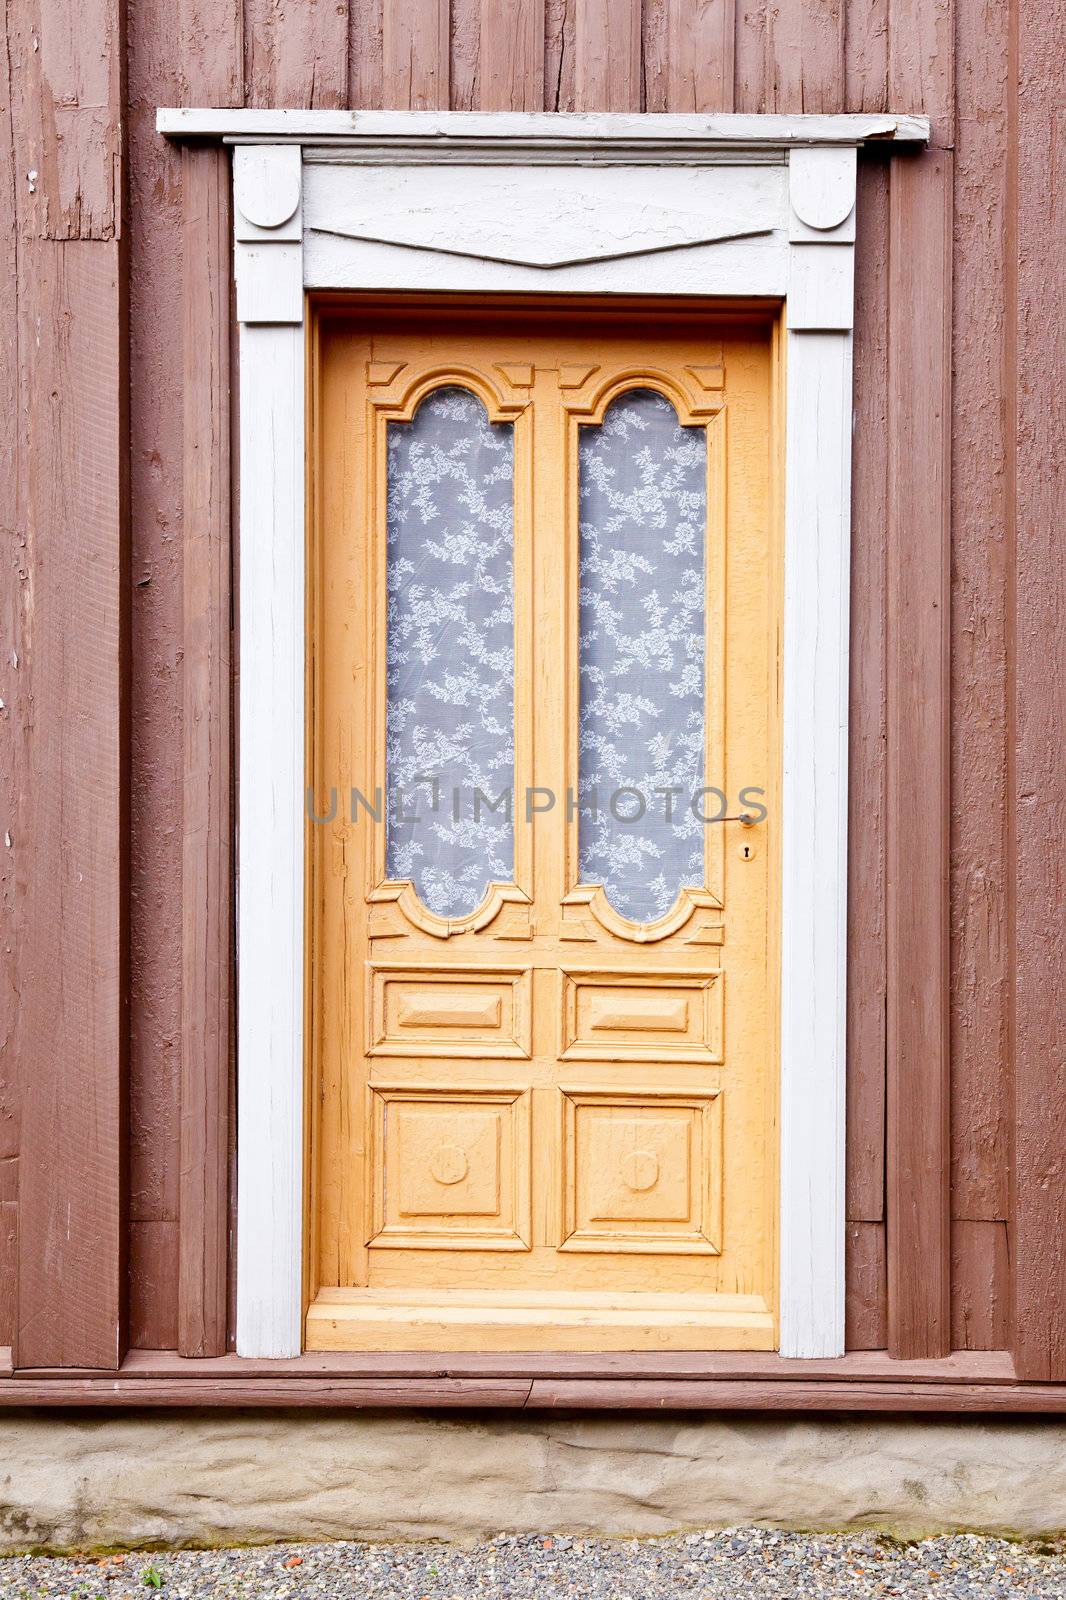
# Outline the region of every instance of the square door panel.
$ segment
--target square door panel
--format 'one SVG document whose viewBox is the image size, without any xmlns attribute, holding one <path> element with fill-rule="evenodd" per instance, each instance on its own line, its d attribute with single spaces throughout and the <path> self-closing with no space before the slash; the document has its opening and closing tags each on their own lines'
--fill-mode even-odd
<svg viewBox="0 0 1066 1600">
<path fill-rule="evenodd" d="M 714 1064 L 722 1062 L 723 974 L 664 972 L 652 981 L 633 973 L 571 970 L 562 972 L 562 1058 L 568 1060 L 611 1061 L 672 1061 Z"/>
<path fill-rule="evenodd" d="M 654 1094 L 568 1089 L 562 1093 L 562 1129 L 565 1236 L 561 1249 L 575 1251 L 718 1254 L 721 1248 L 721 1095 L 683 1092 Z"/>
<path fill-rule="evenodd" d="M 506 971 L 469 968 L 422 968 L 373 965 L 370 970 L 370 1030 L 369 1053 L 374 1056 L 496 1058 L 528 1058 L 530 1053 L 530 970 Z"/>
<path fill-rule="evenodd" d="M 370 1246 L 400 1248 L 528 1249 L 530 1240 L 530 1091 L 423 1087 L 378 1087 L 370 1089 L 369 1180 Z"/>
</svg>

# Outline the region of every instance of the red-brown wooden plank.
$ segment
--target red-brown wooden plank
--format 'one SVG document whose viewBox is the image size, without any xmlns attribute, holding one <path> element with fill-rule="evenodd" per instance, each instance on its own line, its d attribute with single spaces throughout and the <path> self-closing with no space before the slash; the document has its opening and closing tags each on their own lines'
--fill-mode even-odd
<svg viewBox="0 0 1066 1600">
<path fill-rule="evenodd" d="M 889 0 L 850 0 L 846 12 L 845 47 L 845 109 L 850 112 L 866 112 L 881 113 L 889 110 L 888 73 Z"/>
<path fill-rule="evenodd" d="M 21 251 L 20 312 L 25 339 L 20 427 L 27 444 L 22 470 L 33 586 L 31 682 L 34 706 L 29 785 L 32 808 L 25 944 L 18 1317 L 15 1345 L 17 1362 L 113 1366 L 122 1353 L 125 1287 L 124 1158 L 126 1096 L 125 675 L 125 408 L 121 345 L 126 314 L 118 243 L 34 241 Z"/>
<path fill-rule="evenodd" d="M 17 427 L 0 429 L 0 734 L 5 752 L 0 764 L 0 1207 L 4 1207 L 0 1221 L 0 1347 L 9 1346 L 13 1336 L 17 1259 L 15 1252 L 19 1137 L 19 1035 L 22 987 L 20 969 L 22 897 L 19 890 L 26 830 L 27 731 L 31 717 L 27 689 L 24 618 L 30 595 L 25 549 L 26 535 L 19 518 Z M 9 420 L 18 415 L 18 319 L 17 224 L 14 181 L 0 184 L 0 410 Z M 8 73 L 0 74 L 0 169 L 7 175 L 15 170 Z"/>
<path fill-rule="evenodd" d="M 777 0 L 765 10 L 765 104 L 760 108 L 768 112 L 829 113 L 844 110 L 845 82 L 845 0 Z"/>
<path fill-rule="evenodd" d="M 671 112 L 731 112 L 734 99 L 735 0 L 666 0 L 665 62 L 665 110 Z"/>
<path fill-rule="evenodd" d="M 1007 90 L 1010 17 L 1007 7 L 990 11 L 981 0 L 956 0 L 956 48 L 967 69 L 958 75 L 954 168 L 953 368 L 952 595 L 952 1209 L 966 1236 L 1000 1240 L 1009 1211 L 1011 1096 L 1009 1018 L 1008 856 L 1009 852 L 1007 626 L 1010 537 L 1007 409 L 1003 402 L 1006 314 Z M 963 1270 L 972 1248 L 957 1241 L 953 1321 L 968 1337 L 988 1338 L 1008 1300 L 1008 1282 L 991 1283 L 984 1266 L 1006 1273 L 1007 1255 L 999 1246 L 983 1252 L 980 1271 Z M 982 1309 L 974 1301 L 979 1292 L 989 1300 Z"/>
<path fill-rule="evenodd" d="M 382 0 L 382 103 L 386 109 L 448 109 L 450 104 L 450 17 L 448 0 Z"/>
<path fill-rule="evenodd" d="M 132 1348 L 169 1348 L 175 1343 L 178 1317 L 179 1278 L 173 1267 L 178 1258 L 179 1228 L 177 1220 L 131 1220 L 129 1227 L 129 1341 Z"/>
<path fill-rule="evenodd" d="M 349 0 L 348 7 L 349 30 L 348 45 L 348 104 L 355 109 L 380 109 L 382 104 L 382 0 Z"/>
<path fill-rule="evenodd" d="M 890 181 L 888 437 L 889 441 L 887 724 L 888 746 L 887 893 L 887 1208 L 889 1350 L 896 1356 L 937 1356 L 950 1349 L 949 1076 L 949 931 L 948 927 L 950 666 L 951 158 L 945 151 L 894 159 Z"/>
<path fill-rule="evenodd" d="M 888 486 L 888 444 L 886 426 L 888 378 L 888 165 L 876 159 L 860 163 L 858 176 L 855 311 L 849 749 L 846 1216 L 851 1223 L 881 1223 L 884 1213 L 886 930 L 885 916 L 886 734 L 886 509 Z"/>
<path fill-rule="evenodd" d="M 1066 320 L 1066 199 L 1061 182 L 1066 143 L 1061 64 L 1066 55 L 1065 0 L 1046 0 L 1018 11 L 1012 130 L 1010 237 L 1017 253 L 1013 278 L 1010 404 L 1016 429 L 1014 545 L 1013 654 L 1015 740 L 1012 794 L 1015 853 L 1013 879 L 1015 1142 L 1012 1249 L 1015 1360 L 1027 1378 L 1066 1377 L 1066 924 L 1064 709 L 1066 705 L 1066 563 L 1063 558 L 1063 528 L 1066 523 L 1066 416 L 1062 403 L 1061 339 Z"/>
<path fill-rule="evenodd" d="M 25 915 L 22 948 L 21 1106 L 16 1361 L 112 1367 L 124 1352 L 125 1236 L 127 735 L 125 689 L 127 645 L 127 455 L 125 370 L 125 252 L 121 232 L 123 7 L 114 0 L 85 0 L 74 27 L 53 26 L 36 0 L 7 13 L 7 57 L 16 166 L 36 176 L 14 185 L 18 213 L 19 521 L 32 583 L 26 631 L 30 697 L 25 854 Z"/>
<path fill-rule="evenodd" d="M 246 45 L 248 104 L 254 106 L 333 108 L 346 106 L 348 93 L 348 11 L 345 0 L 299 0 L 299 4 L 278 4 L 276 0 L 244 0 L 244 31 Z"/>
<path fill-rule="evenodd" d="M 545 110 L 560 112 L 573 111 L 575 103 L 575 21 L 573 0 L 545 0 Z"/>
<path fill-rule="evenodd" d="M 888 100 L 892 110 L 904 105 L 908 112 L 925 114 L 932 120 L 932 145 L 950 149 L 953 139 L 955 115 L 955 67 L 954 0 L 889 0 L 889 27 Z"/>
<path fill-rule="evenodd" d="M 957 1219 L 952 1223 L 952 1343 L 954 1348 L 972 1350 L 998 1350 L 1006 1347 L 1009 1335 L 1009 1267 L 1006 1222 Z"/>
<path fill-rule="evenodd" d="M 848 1351 L 880 1350 L 885 1346 L 887 1333 L 886 1255 L 884 1223 L 848 1222 L 846 1233 L 845 1346 Z"/>
<path fill-rule="evenodd" d="M 187 1356 L 219 1355 L 225 1350 L 228 1212 L 228 1123 L 233 945 L 231 891 L 230 632 L 231 578 L 230 511 L 229 166 L 223 152 L 186 148 L 182 161 L 184 225 L 183 723 L 184 727 L 182 1041 L 178 1349 Z"/>
<path fill-rule="evenodd" d="M 545 35 L 545 0 L 480 0 L 479 107 L 487 111 L 538 111 L 544 108 Z"/>
<path fill-rule="evenodd" d="M 575 33 L 575 109 L 579 111 L 639 111 L 641 104 L 641 0 L 576 0 Z"/>
</svg>

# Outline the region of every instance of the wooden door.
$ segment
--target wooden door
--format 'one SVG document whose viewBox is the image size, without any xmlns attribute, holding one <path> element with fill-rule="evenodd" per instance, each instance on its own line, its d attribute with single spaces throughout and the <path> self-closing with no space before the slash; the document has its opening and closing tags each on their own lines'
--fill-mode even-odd
<svg viewBox="0 0 1066 1600">
<path fill-rule="evenodd" d="M 683 310 L 385 305 L 319 309 L 312 338 L 308 836 L 311 1153 L 306 1341 L 309 1349 L 770 1349 L 776 1344 L 776 968 L 779 612 L 775 333 L 767 323 Z"/>
</svg>

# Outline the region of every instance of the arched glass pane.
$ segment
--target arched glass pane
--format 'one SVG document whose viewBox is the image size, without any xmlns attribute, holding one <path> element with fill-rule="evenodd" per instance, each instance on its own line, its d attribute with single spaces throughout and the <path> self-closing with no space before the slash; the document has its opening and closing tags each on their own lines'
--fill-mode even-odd
<svg viewBox="0 0 1066 1600">
<path fill-rule="evenodd" d="M 612 907 L 638 924 L 653 921 L 671 908 L 681 887 L 703 884 L 703 827 L 689 804 L 705 784 L 705 549 L 707 445 L 704 428 L 681 426 L 670 402 L 654 391 L 633 389 L 612 402 L 601 425 L 581 427 L 579 447 L 580 541 L 580 650 L 579 871 L 584 883 L 602 883 Z"/>
<path fill-rule="evenodd" d="M 386 868 L 389 879 L 412 879 L 424 906 L 442 916 L 462 916 L 478 907 L 490 881 L 510 881 L 513 875 L 513 830 L 510 808 L 491 811 L 475 792 L 494 800 L 505 790 L 509 798 L 514 780 L 513 426 L 490 422 L 480 399 L 459 386 L 435 390 L 420 405 L 411 423 L 389 423 L 387 525 L 387 788 Z"/>
</svg>

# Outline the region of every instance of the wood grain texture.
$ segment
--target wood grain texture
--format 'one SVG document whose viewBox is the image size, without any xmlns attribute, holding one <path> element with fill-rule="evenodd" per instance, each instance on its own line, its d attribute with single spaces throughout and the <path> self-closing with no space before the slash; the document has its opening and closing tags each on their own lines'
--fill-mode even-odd
<svg viewBox="0 0 1066 1600">
<path fill-rule="evenodd" d="M 765 9 L 765 99 L 761 110 L 782 112 L 831 113 L 853 108 L 844 104 L 845 0 L 779 0 Z"/>
<path fill-rule="evenodd" d="M 845 21 L 844 102 L 848 110 L 878 112 L 887 111 L 889 103 L 888 84 L 889 24 L 890 0 L 846 0 Z"/>
<path fill-rule="evenodd" d="M 26 618 L 31 596 L 30 575 L 26 559 L 27 531 L 19 515 L 19 467 L 18 428 L 9 427 L 0 432 L 0 729 L 5 755 L 0 764 L 0 1207 L 4 1208 L 0 1231 L 0 1344 L 9 1346 L 13 1335 L 17 1258 L 14 1249 L 18 1191 L 20 1022 L 22 984 L 20 966 L 26 858 L 23 847 L 29 828 L 27 773 L 30 708 L 26 667 Z M 0 405 L 9 419 L 17 416 L 19 395 L 19 298 L 15 185 L 0 183 Z M 0 73 L 0 171 L 13 171 L 15 157 L 7 73 Z"/>
<path fill-rule="evenodd" d="M 479 110 L 536 111 L 544 109 L 545 81 L 545 0 L 480 0 Z"/>
<path fill-rule="evenodd" d="M 231 610 L 230 483 L 230 171 L 226 152 L 211 148 L 182 151 L 182 186 L 184 227 L 183 720 L 182 906 L 183 916 L 178 1350 L 188 1356 L 218 1355 L 225 1350 L 228 1247 L 228 1106 L 231 1059 L 233 935 L 231 892 L 230 629 Z"/>
<path fill-rule="evenodd" d="M 1066 436 L 1058 357 L 1050 354 L 1066 316 L 1066 256 L 1060 247 L 1066 225 L 1066 206 L 1061 179 L 1066 140 L 1060 69 L 1066 45 L 1066 5 L 1050 0 L 1037 12 L 1017 11 L 1016 90 L 1010 107 L 1015 143 L 1011 164 L 1011 236 L 1017 255 L 1010 282 L 1012 315 L 1009 402 L 1016 430 L 1013 592 L 1011 598 L 1013 701 L 1015 739 L 1011 797 L 1015 846 L 1012 887 L 1014 981 L 1013 1012 L 1015 1137 L 1013 1235 L 1014 1354 L 1020 1372 L 1029 1379 L 1066 1376 L 1066 1106 L 1063 1095 L 1063 1064 L 1066 1060 L 1066 889 L 1061 842 L 1066 835 L 1066 764 L 1063 759 L 1063 708 L 1066 704 L 1066 569 L 1062 557 Z"/>
<path fill-rule="evenodd" d="M 178 103 L 186 105 L 238 106 L 244 103 L 245 20 L 242 0 L 142 0 L 132 14 L 137 27 L 131 30 L 130 57 L 157 55 L 160 69 L 170 78 L 177 77 L 180 86 Z M 136 98 L 131 74 L 131 98 Z"/>
<path fill-rule="evenodd" d="M 575 0 L 575 109 L 583 111 L 639 111 L 641 104 L 641 0 Z"/>
<path fill-rule="evenodd" d="M 849 732 L 847 1055 L 847 1216 L 850 1223 L 880 1223 L 884 1216 L 886 936 L 885 910 L 886 732 L 886 503 L 888 484 L 887 394 L 888 390 L 888 164 L 874 159 L 860 163 L 858 171 L 855 303 Z M 868 1290 L 854 1286 L 865 1304 Z M 849 1251 L 849 1268 L 861 1259 Z"/>
<path fill-rule="evenodd" d="M 954 136 L 955 108 L 955 73 L 954 0 L 890 0 L 888 75 L 888 98 L 891 105 L 906 103 L 908 111 L 927 114 L 933 120 L 932 141 L 934 147 L 950 149 Z"/>
<path fill-rule="evenodd" d="M 344 107 L 348 102 L 348 6 L 335 0 L 244 0 L 243 17 L 247 93 L 245 103 L 252 106 L 316 108 Z"/>
<path fill-rule="evenodd" d="M 20 230 L 26 238 L 103 240 L 116 239 L 121 227 L 122 146 L 120 120 L 124 66 L 123 9 L 111 0 L 85 0 L 75 14 L 47 0 L 28 0 L 6 12 L 7 75 L 12 125 L 16 132 Z"/>
<path fill-rule="evenodd" d="M 381 109 L 383 104 L 382 17 L 382 0 L 348 0 L 348 98 L 350 106 L 357 109 Z"/>
<path fill-rule="evenodd" d="M 890 181 L 890 295 L 887 673 L 888 799 L 887 850 L 887 1181 L 889 1349 L 897 1356 L 937 1356 L 950 1349 L 948 854 L 949 774 L 951 167 L 950 154 L 935 150 L 921 157 L 894 161 Z"/>
<path fill-rule="evenodd" d="M 125 674 L 126 493 L 123 266 L 116 242 L 35 242 L 22 245 L 21 310 L 26 339 L 20 411 L 29 447 L 23 461 L 24 508 L 33 581 L 31 679 L 34 709 L 28 786 L 34 821 L 27 882 L 23 1055 L 17 1357 L 21 1363 L 72 1362 L 112 1367 L 123 1351 L 125 1284 L 124 1184 L 126 1091 Z"/>
<path fill-rule="evenodd" d="M 877 1350 L 884 1348 L 887 1336 L 886 1313 L 886 1242 L 883 1222 L 848 1222 L 846 1233 L 845 1347 L 850 1351 Z"/>
<path fill-rule="evenodd" d="M 449 109 L 450 103 L 450 13 L 448 0 L 382 0 L 382 106 L 387 109 Z"/>
<path fill-rule="evenodd" d="M 179 1278 L 173 1267 L 178 1258 L 179 1224 L 174 1220 L 132 1220 L 129 1225 L 129 1341 L 131 1348 L 152 1348 L 172 1346 L 176 1342 L 178 1322 Z"/>
<path fill-rule="evenodd" d="M 964 1384 L 968 1386 L 1000 1386 L 1016 1381 L 1016 1372 L 1008 1352 L 954 1352 L 946 1358 L 929 1361 L 896 1361 L 885 1350 L 859 1351 L 829 1360 L 795 1360 L 770 1352 L 469 1352 L 465 1353 L 389 1352 L 352 1353 L 308 1352 L 286 1360 L 245 1359 L 233 1355 L 194 1362 L 168 1350 L 132 1349 L 113 1376 L 153 1380 L 193 1376 L 242 1382 L 263 1378 L 494 1378 L 540 1378 L 609 1379 L 650 1383 L 676 1380 L 829 1383 L 894 1381 L 909 1384 Z M 99 1376 L 83 1369 L 26 1369 L 19 1375 L 33 1382 Z"/>
<path fill-rule="evenodd" d="M 735 0 L 665 0 L 666 11 L 665 48 L 665 110 L 672 112 L 731 112 L 734 104 L 734 66 Z"/>
<path fill-rule="evenodd" d="M 1009 10 L 988 8 L 981 0 L 956 0 L 957 47 L 967 69 L 958 76 L 954 187 L 952 611 L 951 1010 L 952 1102 L 952 1215 L 967 1222 L 1004 1222 L 1008 1216 L 1012 1094 L 1009 1051 L 1008 808 L 1010 725 L 1008 713 L 1007 626 L 1010 538 L 1010 418 L 1003 400 L 1008 312 L 1004 290 L 1007 251 Z M 972 1306 L 976 1279 L 953 1314 L 956 1325 L 993 1321 L 992 1301 L 979 1315 Z M 1006 1304 L 1006 1281 L 991 1286 L 993 1302 Z M 997 1251 L 993 1261 L 1005 1269 L 1007 1255 Z"/>
<path fill-rule="evenodd" d="M 996 1350 L 1006 1347 L 1009 1337 L 1009 1258 L 1006 1221 L 979 1221 L 955 1219 L 952 1225 L 952 1344 L 955 1349 Z"/>
<path fill-rule="evenodd" d="M 429 1407 L 634 1410 L 843 1411 L 1060 1414 L 1066 1410 L 1066 1386 L 1009 1382 L 974 1384 L 957 1381 L 910 1382 L 896 1378 L 812 1382 L 794 1378 L 775 1381 L 677 1379 L 669 1382 L 551 1377 L 527 1379 L 398 1378 L 291 1378 L 263 1375 L 236 1382 L 223 1378 L 171 1377 L 41 1377 L 22 1375 L 0 1379 L 0 1409 L 45 1406 L 106 1408 L 207 1406 L 234 1409 L 269 1406 L 310 1408 Z"/>
<path fill-rule="evenodd" d="M 577 0 L 545 0 L 545 110 L 565 112 L 575 109 L 575 13 Z"/>
</svg>

